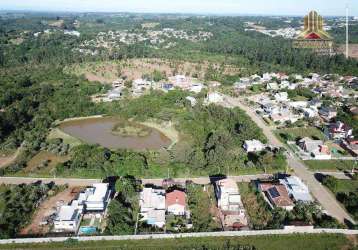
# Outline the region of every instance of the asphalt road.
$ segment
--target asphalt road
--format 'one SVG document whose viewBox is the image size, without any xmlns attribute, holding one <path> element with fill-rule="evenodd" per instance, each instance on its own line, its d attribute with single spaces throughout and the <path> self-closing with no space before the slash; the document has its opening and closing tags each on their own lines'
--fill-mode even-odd
<svg viewBox="0 0 358 250">
<path fill-rule="evenodd" d="M 321 183 L 314 178 L 314 173 L 310 172 L 304 163 L 299 159 L 292 153 L 288 150 L 287 157 L 288 163 L 290 167 L 294 170 L 295 174 L 304 181 L 309 188 L 312 194 L 322 206 L 325 211 L 330 215 L 334 217 L 341 222 L 348 220 L 354 222 L 352 218 L 341 205 L 336 199 L 333 194 L 324 187 L 323 187 Z M 225 95 L 225 102 L 223 105 L 227 107 L 238 107 L 246 112 L 249 117 L 262 129 L 270 144 L 277 147 L 284 147 L 289 150 L 282 142 L 277 139 L 273 132 L 256 113 L 255 111 L 241 102 L 238 98 L 233 98 Z"/>
</svg>

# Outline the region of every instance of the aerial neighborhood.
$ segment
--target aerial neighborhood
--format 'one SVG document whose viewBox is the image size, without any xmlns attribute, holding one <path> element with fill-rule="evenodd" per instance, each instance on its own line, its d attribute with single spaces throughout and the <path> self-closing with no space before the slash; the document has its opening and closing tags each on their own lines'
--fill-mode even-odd
<svg viewBox="0 0 358 250">
<path fill-rule="evenodd" d="M 213 8 L 215 0 L 205 4 L 197 0 L 181 1 L 170 14 L 126 12 L 114 12 L 124 0 L 98 3 L 107 12 L 74 12 L 8 11 L 0 2 L 0 249 L 140 249 L 297 250 L 355 250 L 358 245 L 358 19 L 351 16 L 347 5 L 346 16 L 322 16 L 314 9 L 304 16 L 287 15 L 277 16 L 216 15 L 206 14 L 203 8 Z M 201 14 L 178 14 L 184 2 L 193 2 Z M 66 4 L 80 7 L 97 1 L 74 1 Z M 332 13 L 341 9 L 329 1 L 324 1 Z M 238 6 L 235 1 L 222 1 L 220 7 Z M 143 11 L 161 1 L 154 0 L 138 9 Z M 294 4 L 295 9 L 309 3 L 304 1 Z M 266 1 L 261 7 L 268 8 Z M 140 1 L 129 1 L 135 5 Z"/>
</svg>

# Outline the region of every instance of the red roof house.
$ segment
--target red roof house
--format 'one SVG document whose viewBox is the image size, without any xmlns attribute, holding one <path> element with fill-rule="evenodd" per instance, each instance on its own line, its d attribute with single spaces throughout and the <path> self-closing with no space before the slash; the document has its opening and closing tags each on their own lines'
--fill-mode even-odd
<svg viewBox="0 0 358 250">
<path fill-rule="evenodd" d="M 186 196 L 185 192 L 177 190 L 175 190 L 171 192 L 166 194 L 166 208 L 169 214 L 170 213 L 171 213 L 175 215 L 185 215 L 186 207 Z"/>
</svg>

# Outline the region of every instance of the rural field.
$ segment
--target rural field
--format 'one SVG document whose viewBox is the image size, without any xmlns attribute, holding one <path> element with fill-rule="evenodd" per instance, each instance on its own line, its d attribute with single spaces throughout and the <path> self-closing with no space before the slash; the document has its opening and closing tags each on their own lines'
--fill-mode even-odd
<svg viewBox="0 0 358 250">
<path fill-rule="evenodd" d="M 307 160 L 309 161 L 305 161 L 305 163 L 309 168 L 312 171 L 351 171 L 352 169 L 355 165 L 355 161 L 351 160 Z"/>
</svg>

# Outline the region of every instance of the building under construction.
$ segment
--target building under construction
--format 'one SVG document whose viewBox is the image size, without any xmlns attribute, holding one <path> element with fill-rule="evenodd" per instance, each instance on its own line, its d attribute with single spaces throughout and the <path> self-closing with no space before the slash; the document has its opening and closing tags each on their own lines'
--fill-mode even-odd
<svg viewBox="0 0 358 250">
<path fill-rule="evenodd" d="M 324 30 L 323 25 L 323 18 L 315 11 L 311 11 L 308 15 L 304 17 L 304 29 L 293 42 L 293 46 L 296 48 L 301 48 L 312 49 L 316 52 L 320 54 L 333 54 L 333 40 L 331 36 Z"/>
</svg>

